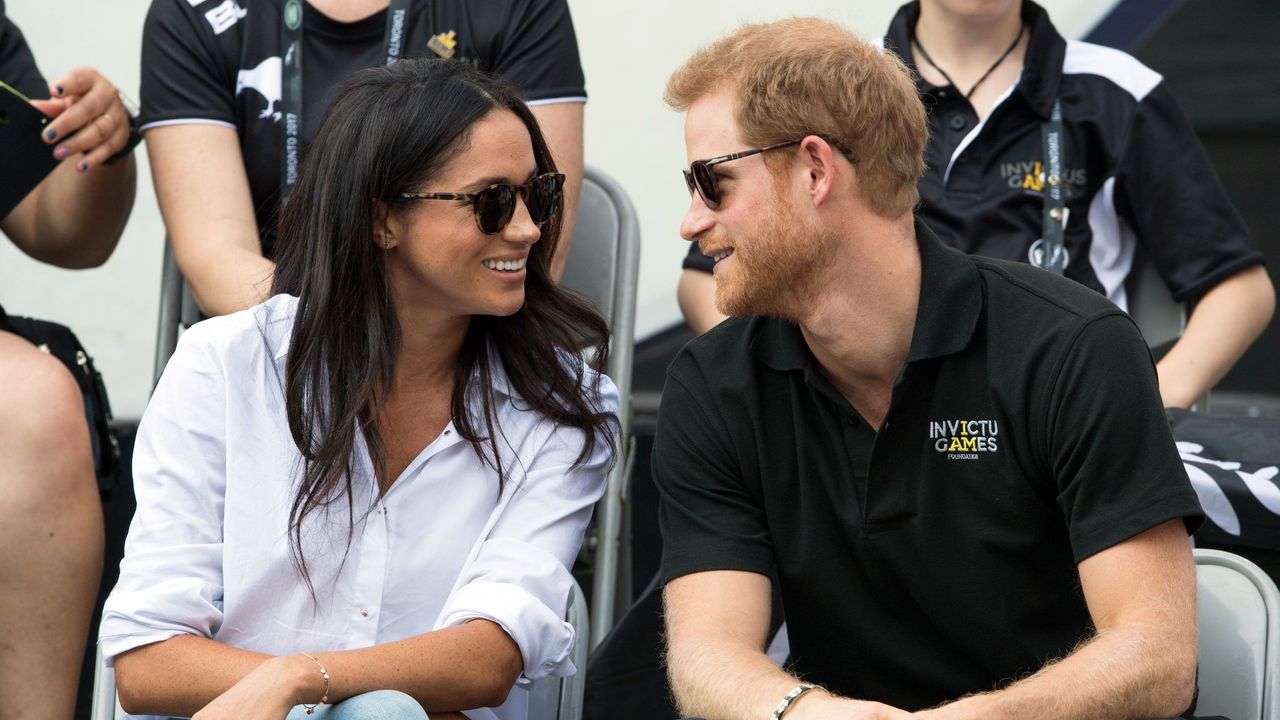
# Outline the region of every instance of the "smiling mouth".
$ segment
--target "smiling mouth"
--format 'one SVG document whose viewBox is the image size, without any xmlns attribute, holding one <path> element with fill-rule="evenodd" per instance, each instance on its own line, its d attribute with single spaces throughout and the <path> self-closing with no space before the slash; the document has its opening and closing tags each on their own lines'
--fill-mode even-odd
<svg viewBox="0 0 1280 720">
<path fill-rule="evenodd" d="M 716 254 L 709 255 L 716 263 L 732 255 L 734 251 L 731 247 L 728 249 L 722 250 L 715 253 Z"/>
<path fill-rule="evenodd" d="M 500 272 L 515 272 L 524 269 L 527 262 L 527 258 L 522 258 L 517 260 L 485 260 L 481 262 L 489 269 Z"/>
</svg>

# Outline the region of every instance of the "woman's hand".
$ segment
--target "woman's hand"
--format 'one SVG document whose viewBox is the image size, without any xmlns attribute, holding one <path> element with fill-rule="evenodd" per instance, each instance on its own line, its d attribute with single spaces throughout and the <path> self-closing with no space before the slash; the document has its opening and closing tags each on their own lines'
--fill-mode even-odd
<svg viewBox="0 0 1280 720">
<path fill-rule="evenodd" d="M 42 139 L 47 143 L 56 146 L 53 151 L 54 158 L 61 160 L 80 154 L 76 161 L 76 168 L 82 172 L 101 164 L 124 147 L 130 137 L 129 116 L 114 85 L 93 68 L 81 67 L 67 73 L 51 86 L 51 98 L 47 100 L 33 100 L 31 105 L 54 119 L 43 131 Z"/>
<path fill-rule="evenodd" d="M 295 705 L 317 703 L 325 692 L 325 682 L 315 664 L 304 656 L 296 655 L 272 658 L 261 665 L 193 716 L 192 720 L 283 720 Z"/>
</svg>

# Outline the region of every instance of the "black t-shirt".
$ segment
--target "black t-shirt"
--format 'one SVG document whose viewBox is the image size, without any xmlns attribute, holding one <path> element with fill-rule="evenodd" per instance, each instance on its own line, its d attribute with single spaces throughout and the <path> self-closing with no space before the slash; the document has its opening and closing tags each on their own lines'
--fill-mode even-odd
<svg viewBox="0 0 1280 720">
<path fill-rule="evenodd" d="M 733 318 L 687 345 L 669 368 L 653 455 L 653 475 L 661 494 L 664 581 L 699 571 L 730 569 L 767 574 L 781 587 L 795 673 L 841 694 L 915 710 L 997 687 L 1071 651 L 1093 629 L 1075 565 L 1090 556 L 1172 518 L 1199 524 L 1200 507 L 1180 462 L 1162 410 L 1151 356 L 1132 321 L 1108 301 L 1078 285 L 1026 265 L 968 256 L 945 247 L 922 223 L 916 225 L 922 262 L 922 293 L 910 352 L 881 432 L 874 432 L 822 374 L 795 324 L 768 318 Z"/>
<path fill-rule="evenodd" d="M 271 257 L 280 181 L 281 131 L 277 103 L 281 95 L 283 0 L 153 0 L 144 27 L 141 130 L 168 124 L 211 123 L 237 128 L 265 254 Z M 438 57 L 429 46 L 452 42 L 455 60 L 470 62 L 499 75 L 519 90 L 530 104 L 585 100 L 584 82 L 573 27 L 565 0 L 438 0 L 412 3 L 402 57 Z M 303 2 L 303 147 L 317 128 L 336 86 L 353 71 L 380 64 L 387 10 L 350 24 L 334 21 Z"/>
<path fill-rule="evenodd" d="M 49 97 L 48 85 L 38 69 L 33 56 L 20 30 L 7 18 L 4 0 L 0 0 L 0 80 L 32 99 L 40 99 Z"/>
<path fill-rule="evenodd" d="M 1125 285 L 1138 247 L 1150 259 L 1178 301 L 1196 298 L 1230 276 L 1263 261 L 1191 127 L 1159 74 L 1119 50 L 1061 38 L 1042 8 L 1027 0 L 1021 6 L 1030 37 L 1022 73 L 1013 91 L 998 103 L 982 125 L 969 101 L 952 86 L 936 87 L 919 78 L 909 48 L 919 11 L 918 3 L 905 4 L 894 18 L 884 41 L 911 69 L 928 112 L 929 138 L 925 154 L 926 170 L 918 185 L 922 200 L 917 214 L 948 244 L 969 253 L 1026 262 L 1032 244 L 1042 236 L 1043 208 L 1040 173 L 1044 162 L 1041 129 L 1059 98 L 1063 117 L 1063 161 L 1068 218 L 1064 241 L 1070 258 L 1065 275 L 1105 295 L 1123 309 L 1129 308 Z M 693 248 L 683 266 L 710 271 L 712 262 Z"/>
</svg>

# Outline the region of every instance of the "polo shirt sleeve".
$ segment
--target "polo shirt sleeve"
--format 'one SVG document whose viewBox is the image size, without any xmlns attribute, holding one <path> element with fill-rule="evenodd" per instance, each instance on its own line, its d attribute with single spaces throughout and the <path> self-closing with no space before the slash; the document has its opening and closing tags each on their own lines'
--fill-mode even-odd
<svg viewBox="0 0 1280 720">
<path fill-rule="evenodd" d="M 520 0 L 514 3 L 504 27 L 499 28 L 492 51 L 492 63 L 488 69 L 519 89 L 524 99 L 532 105 L 560 102 L 586 102 L 585 82 L 574 28 L 566 0 Z"/>
<path fill-rule="evenodd" d="M 1138 103 L 1116 167 L 1115 203 L 1118 213 L 1132 226 L 1143 247 L 1177 300 L 1185 301 L 1199 297 L 1225 279 L 1249 267 L 1263 263 L 1263 258 L 1252 242 L 1247 227 L 1232 204 L 1196 134 L 1163 81 Z"/>
<path fill-rule="evenodd" d="M 129 650 L 180 635 L 214 637 L 223 621 L 223 520 L 226 494 L 225 427 L 227 421 L 225 373 L 205 322 L 183 334 L 149 402 L 139 426 L 133 459 L 133 485 L 138 507 L 131 523 L 118 581 L 103 609 L 99 641 L 106 662 Z"/>
<path fill-rule="evenodd" d="M 40 99 L 49 97 L 49 88 L 47 82 L 38 69 L 33 56 L 20 30 L 4 13 L 4 5 L 0 1 L 0 81 L 4 82 L 30 98 Z"/>
<path fill-rule="evenodd" d="M 203 12 L 185 0 L 153 0 L 145 20 L 142 47 L 141 99 L 140 128 L 145 130 L 158 125 L 182 123 L 217 124 L 235 128 L 236 48 L 243 21 L 228 27 L 217 14 L 222 6 Z M 233 53 L 229 61 L 224 56 L 229 52 Z"/>
<path fill-rule="evenodd" d="M 715 264 L 713 259 L 701 252 L 697 242 L 690 243 L 690 248 L 683 261 L 682 265 L 683 269 L 690 269 L 708 273 L 712 273 Z"/>
<path fill-rule="evenodd" d="M 1047 457 L 1056 485 L 1056 499 L 1065 519 L 1076 563 L 1170 519 L 1183 518 L 1190 533 L 1202 520 L 1200 506 L 1179 457 L 1162 407 L 1152 358 L 1133 321 L 1124 314 L 1114 313 L 1087 320 L 1064 355 L 1047 404 Z"/>
<path fill-rule="evenodd" d="M 761 501 L 749 491 L 734 453 L 724 417 L 686 356 L 672 364 L 663 393 L 652 457 L 652 474 L 659 493 L 659 522 L 663 540 L 662 579 L 664 583 L 684 575 L 711 570 L 743 570 L 773 577 L 776 573 L 772 545 Z"/>
</svg>

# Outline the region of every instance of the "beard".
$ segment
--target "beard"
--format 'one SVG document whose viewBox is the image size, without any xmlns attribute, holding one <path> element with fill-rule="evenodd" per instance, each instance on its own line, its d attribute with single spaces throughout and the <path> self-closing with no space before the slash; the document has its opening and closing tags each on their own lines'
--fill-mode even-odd
<svg viewBox="0 0 1280 720">
<path fill-rule="evenodd" d="M 806 220 L 782 196 L 775 196 L 766 217 L 750 232 L 735 238 L 728 244 L 734 247 L 733 267 L 716 274 L 715 304 L 720 312 L 730 316 L 772 316 L 795 320 L 812 304 L 813 292 L 835 239 L 833 235 L 815 222 Z"/>
</svg>

